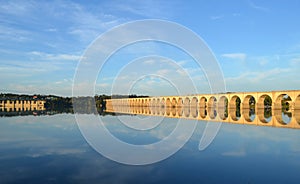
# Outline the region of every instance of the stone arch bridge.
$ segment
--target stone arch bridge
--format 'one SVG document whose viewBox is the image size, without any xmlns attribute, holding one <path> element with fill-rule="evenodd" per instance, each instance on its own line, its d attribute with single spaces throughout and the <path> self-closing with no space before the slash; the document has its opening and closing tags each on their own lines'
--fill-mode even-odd
<svg viewBox="0 0 300 184">
<path fill-rule="evenodd" d="M 106 111 L 136 114 L 153 115 L 162 115 L 170 117 L 174 117 L 195 118 L 201 120 L 224 122 L 229 122 L 245 124 L 251 124 L 267 126 L 272 126 L 294 128 L 300 128 L 300 90 L 291 90 L 287 91 L 254 92 L 227 93 L 221 94 L 205 94 L 182 96 L 166 96 L 142 98 L 133 98 L 111 99 L 106 100 Z M 292 114 L 293 117 L 291 122 L 287 125 L 282 118 L 282 111 Z M 255 112 L 255 118 L 251 117 L 251 111 Z M 271 119 L 266 117 L 268 113 L 272 115 Z"/>
</svg>

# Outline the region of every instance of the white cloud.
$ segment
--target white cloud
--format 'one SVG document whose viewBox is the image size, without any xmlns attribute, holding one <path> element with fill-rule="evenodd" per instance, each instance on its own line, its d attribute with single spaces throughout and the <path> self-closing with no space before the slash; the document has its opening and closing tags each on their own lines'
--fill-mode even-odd
<svg viewBox="0 0 300 184">
<path fill-rule="evenodd" d="M 29 1 L 8 1 L 5 3 L 1 2 L 0 7 L 1 12 L 2 12 L 13 15 L 20 15 L 28 13 L 34 6 L 34 3 Z"/>
<path fill-rule="evenodd" d="M 143 64 L 147 65 L 151 65 L 155 64 L 155 60 L 151 59 L 143 61 Z"/>
<path fill-rule="evenodd" d="M 122 17 L 116 17 L 112 15 L 103 13 L 104 12 L 102 6 L 93 11 L 89 11 L 86 6 L 70 1 L 52 1 L 48 2 L 30 1 L 10 1 L 0 4 L 0 12 L 5 16 L 10 18 L 3 18 L 4 22 L 0 28 L 0 38 L 7 39 L 8 38 L 12 40 L 21 41 L 31 39 L 35 41 L 40 38 L 43 38 L 43 43 L 38 44 L 42 44 L 47 41 L 50 33 L 52 38 L 57 36 L 56 40 L 60 40 L 60 44 L 66 44 L 61 42 L 69 42 L 70 34 L 74 36 L 72 41 L 78 41 L 82 43 L 88 44 L 102 32 L 124 21 Z M 30 28 L 34 26 L 34 30 Z M 17 25 L 24 25 L 22 26 L 15 26 Z"/>
<path fill-rule="evenodd" d="M 29 41 L 31 40 L 30 36 L 30 32 L 25 30 L 23 30 L 11 27 L 7 27 L 2 25 L 0 25 L 0 40 L 4 40 L 5 42 L 9 41 L 20 42 L 24 42 Z"/>
<path fill-rule="evenodd" d="M 51 32 L 55 32 L 59 31 L 55 28 L 49 28 L 44 31 Z"/>
<path fill-rule="evenodd" d="M 269 60 L 265 58 L 261 58 L 263 59 L 260 59 L 259 64 L 262 66 L 264 66 L 268 64 L 269 62 Z"/>
<path fill-rule="evenodd" d="M 233 13 L 232 16 L 237 17 L 242 15 L 239 13 Z"/>
<path fill-rule="evenodd" d="M 95 39 L 102 33 L 107 30 L 115 26 L 116 26 L 125 21 L 126 20 L 122 17 L 117 17 L 113 15 L 109 14 L 105 14 L 103 10 L 99 10 L 98 12 L 93 12 L 89 11 L 82 6 L 78 4 L 73 3 L 72 2 L 71 7 L 68 2 L 68 6 L 72 9 L 71 13 L 68 17 L 72 23 L 72 26 L 69 27 L 69 29 L 68 33 L 77 37 L 81 40 L 80 41 L 88 44 L 89 43 Z"/>
<path fill-rule="evenodd" d="M 166 75 L 171 72 L 169 69 L 160 69 L 162 70 L 158 70 L 157 73 L 159 75 L 165 76 Z"/>
<path fill-rule="evenodd" d="M 282 68 L 274 68 L 267 71 L 265 71 L 245 72 L 240 75 L 236 77 L 232 77 L 225 79 L 228 80 L 242 80 L 240 81 L 251 80 L 253 82 L 257 82 L 267 80 L 267 78 L 274 77 L 279 77 L 278 74 L 282 74 L 286 73 L 290 71 L 290 69 Z"/>
<path fill-rule="evenodd" d="M 211 16 L 210 19 L 213 20 L 218 20 L 224 18 L 224 16 L 223 15 L 220 15 L 216 16 Z"/>
<path fill-rule="evenodd" d="M 243 61 L 246 59 L 247 55 L 244 53 L 226 53 L 228 54 L 223 54 L 221 55 L 222 57 L 231 59 L 235 59 Z"/>
<path fill-rule="evenodd" d="M 123 2 L 119 1 L 118 3 L 108 5 L 108 7 L 114 11 L 125 12 L 128 14 L 132 14 L 137 15 L 144 17 L 151 18 L 164 18 L 166 19 L 171 17 L 172 16 L 171 12 L 166 9 L 172 9 L 175 11 L 177 7 L 181 7 L 180 6 L 177 2 L 173 1 L 156 1 L 150 0 L 138 1 L 134 1 L 130 0 L 130 1 Z"/>
<path fill-rule="evenodd" d="M 299 88 L 299 85 L 294 85 L 297 84 L 297 79 L 293 78 L 290 78 L 289 75 L 292 69 L 290 68 L 273 68 L 268 70 L 254 71 L 243 72 L 239 75 L 234 77 L 229 77 L 225 78 L 226 82 L 227 89 L 230 91 L 256 91 L 263 90 L 261 91 L 294 89 Z"/>
<path fill-rule="evenodd" d="M 46 60 L 61 60 L 66 61 L 64 60 L 78 61 L 82 58 L 81 57 L 80 55 L 68 54 L 52 54 L 36 51 L 31 51 L 33 52 L 28 53 L 33 56 L 37 56 L 41 58 L 39 59 Z"/>
<path fill-rule="evenodd" d="M 29 84 L 25 83 L 15 84 L 7 84 L 6 88 L 1 91 L 5 92 L 23 93 L 30 94 L 37 94 L 35 93 L 44 94 L 53 94 L 65 96 L 71 96 L 72 94 L 72 84 L 71 80 L 66 81 L 62 80 L 63 81 L 48 82 L 44 82 L 40 81 L 32 82 Z"/>
<path fill-rule="evenodd" d="M 189 60 L 182 60 L 175 63 L 177 63 L 177 64 L 183 67 L 183 66 L 187 64 Z"/>
<path fill-rule="evenodd" d="M 98 83 L 100 84 L 96 84 L 96 88 L 99 88 L 97 87 L 102 88 L 99 90 L 103 90 L 103 87 L 105 89 L 111 86 L 111 84 L 107 83 Z"/>
<path fill-rule="evenodd" d="M 249 3 L 250 7 L 256 10 L 257 10 L 261 11 L 266 12 L 270 11 L 268 8 L 260 6 L 254 3 L 253 1 L 249 0 L 248 1 L 248 5 Z"/>
<path fill-rule="evenodd" d="M 290 60 L 290 65 L 295 67 L 299 66 L 300 62 L 300 56 L 296 57 L 295 57 Z"/>
<path fill-rule="evenodd" d="M 187 76 L 188 75 L 186 71 L 181 69 L 177 69 L 176 72 L 181 76 Z"/>
</svg>

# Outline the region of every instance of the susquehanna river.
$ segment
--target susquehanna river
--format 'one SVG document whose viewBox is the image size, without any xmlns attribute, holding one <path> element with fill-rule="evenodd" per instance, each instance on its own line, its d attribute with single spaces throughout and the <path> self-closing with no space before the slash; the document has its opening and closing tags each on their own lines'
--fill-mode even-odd
<svg viewBox="0 0 300 184">
<path fill-rule="evenodd" d="M 180 150 L 170 157 L 160 162 L 142 166 L 134 166 L 121 164 L 104 157 L 93 149 L 86 141 L 82 135 L 75 120 L 74 114 L 55 114 L 57 115 L 0 117 L 0 183 L 299 183 L 300 179 L 300 129 L 294 129 L 243 125 L 237 124 L 223 123 L 219 132 L 211 144 L 204 151 L 199 151 L 198 146 L 207 122 L 199 121 L 191 138 Z M 102 119 L 110 132 L 119 139 L 132 144 L 146 144 L 158 141 L 169 134 L 176 125 L 178 119 L 165 117 L 162 124 L 148 131 L 135 131 L 120 123 L 117 116 L 105 115 Z M 147 118 L 146 116 L 134 116 L 126 115 L 127 121 L 136 117 Z M 193 120 L 184 119 L 186 124 Z"/>
</svg>

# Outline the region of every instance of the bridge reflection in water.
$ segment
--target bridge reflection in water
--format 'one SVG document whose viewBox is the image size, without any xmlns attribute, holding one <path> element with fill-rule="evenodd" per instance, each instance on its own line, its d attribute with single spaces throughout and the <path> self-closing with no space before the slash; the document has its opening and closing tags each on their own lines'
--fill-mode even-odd
<svg viewBox="0 0 300 184">
<path fill-rule="evenodd" d="M 267 126 L 300 129 L 300 91 L 274 91 L 272 92 L 238 93 L 214 94 L 207 95 L 183 96 L 158 97 L 140 98 L 112 99 L 106 101 L 106 112 L 147 115 L 156 116 L 163 116 L 173 118 L 181 118 L 194 119 L 206 121 L 222 122 L 240 124 L 263 126 Z"/>
</svg>

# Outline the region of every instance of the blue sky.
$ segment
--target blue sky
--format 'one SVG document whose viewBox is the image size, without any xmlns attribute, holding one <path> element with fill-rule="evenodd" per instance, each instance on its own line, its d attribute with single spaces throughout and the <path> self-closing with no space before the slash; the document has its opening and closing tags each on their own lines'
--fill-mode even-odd
<svg viewBox="0 0 300 184">
<path fill-rule="evenodd" d="M 68 96 L 72 96 L 72 84 L 77 65 L 81 57 L 90 44 L 101 34 L 116 26 L 135 20 L 152 19 L 161 19 L 175 22 L 189 28 L 201 37 L 214 53 L 219 63 L 224 75 L 227 91 L 255 91 L 299 89 L 300 67 L 300 15 L 299 10 L 300 2 L 296 0 L 284 0 L 263 1 L 254 0 L 204 1 L 81 1 L 4 1 L 0 2 L 0 70 L 1 92 L 53 94 Z M 109 94 L 115 77 L 125 65 L 129 62 L 128 58 L 140 57 L 144 54 L 155 54 L 165 56 L 169 56 L 188 73 L 197 86 L 199 93 L 207 93 L 209 87 L 201 69 L 194 66 L 190 58 L 164 46 L 156 43 L 144 43 L 144 45 L 134 45 L 115 54 L 104 67 L 97 80 L 95 92 Z M 172 85 L 165 80 L 151 77 L 135 85 L 130 92 L 135 93 L 153 95 L 166 95 L 174 93 Z M 157 69 L 158 73 L 168 73 L 165 65 Z M 127 56 L 134 51 L 139 54 Z M 152 61 L 143 61 L 148 64 Z"/>
</svg>

